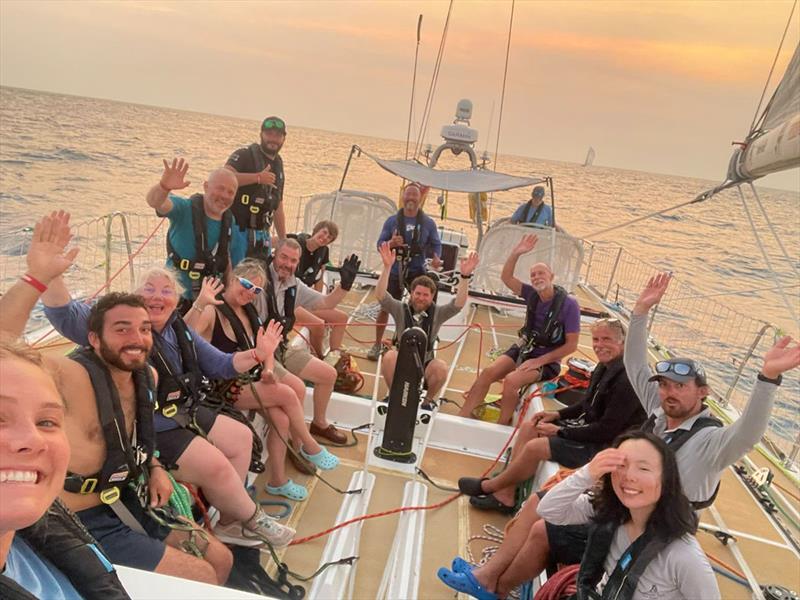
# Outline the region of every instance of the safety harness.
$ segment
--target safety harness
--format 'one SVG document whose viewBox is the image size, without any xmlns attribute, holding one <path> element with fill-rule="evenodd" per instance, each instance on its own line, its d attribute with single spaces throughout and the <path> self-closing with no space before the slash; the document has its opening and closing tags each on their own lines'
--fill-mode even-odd
<svg viewBox="0 0 800 600">
<path fill-rule="evenodd" d="M 271 268 L 272 258 L 267 261 L 266 269 L 267 277 L 267 284 L 265 288 L 265 297 L 267 308 L 267 316 L 266 321 L 274 320 L 282 325 L 283 329 L 283 338 L 278 349 L 278 358 L 279 362 L 283 362 L 287 346 L 288 336 L 294 326 L 295 320 L 295 309 L 297 289 L 296 285 L 287 288 L 284 293 L 283 313 L 279 312 L 276 291 L 276 284 Z"/>
<path fill-rule="evenodd" d="M 67 472 L 63 488 L 68 492 L 82 494 L 99 493 L 104 504 L 113 504 L 120 498 L 122 486 L 142 475 L 147 478 L 147 465 L 154 452 L 155 440 L 153 421 L 154 398 L 153 391 L 155 385 L 148 367 L 136 370 L 132 372 L 136 402 L 136 418 L 133 427 L 133 435 L 129 438 L 126 427 L 125 418 L 116 386 L 107 367 L 91 348 L 81 348 L 71 353 L 70 358 L 84 367 L 89 375 L 94 392 L 97 408 L 106 446 L 106 457 L 100 472 L 90 476 Z"/>
<path fill-rule="evenodd" d="M 559 286 L 554 286 L 554 297 L 540 327 L 536 328 L 535 323 L 536 310 L 540 301 L 539 293 L 534 293 L 528 302 L 526 313 L 525 325 L 519 330 L 520 342 L 520 351 L 517 363 L 525 362 L 536 347 L 556 347 L 562 345 L 565 339 L 564 325 L 558 318 L 562 307 L 567 297 L 567 293 L 565 289 Z"/>
<path fill-rule="evenodd" d="M 676 455 L 680 448 L 692 438 L 695 434 L 708 427 L 723 427 L 722 421 L 713 416 L 697 418 L 690 429 L 678 429 L 663 436 L 664 441 L 668 446 Z M 696 512 L 712 505 L 719 491 L 720 485 L 719 481 L 716 487 L 710 498 L 703 501 L 694 501 L 690 503 Z M 652 432 L 655 425 L 656 416 L 653 412 L 641 427 L 642 431 Z"/>
<path fill-rule="evenodd" d="M 198 193 L 190 197 L 195 250 L 193 260 L 180 256 L 167 235 L 167 251 L 169 259 L 178 270 L 186 273 L 191 281 L 193 298 L 198 296 L 202 285 L 202 279 L 209 276 L 222 277 L 229 263 L 229 248 L 232 231 L 232 223 L 233 217 L 230 210 L 223 212 L 220 227 L 219 239 L 215 248 L 211 248 L 209 243 L 203 199 L 203 195 Z"/>
<path fill-rule="evenodd" d="M 604 564 L 619 524 L 611 522 L 592 525 L 587 542 L 587 548 L 581 561 L 581 565 L 577 578 L 577 590 L 576 599 L 581 600 L 630 600 L 634 595 L 638 581 L 647 566 L 669 543 L 657 538 L 649 528 L 629 546 L 620 558 L 605 585 L 602 594 L 598 594 L 595 590 L 605 571 Z"/>
<path fill-rule="evenodd" d="M 282 158 L 277 154 L 274 159 L 268 159 L 258 143 L 253 143 L 248 148 L 252 158 L 255 173 L 263 171 L 269 162 L 272 171 L 276 177 L 275 186 L 255 183 L 239 187 L 231 209 L 240 230 L 247 232 L 247 256 L 265 259 L 268 251 L 269 231 L 273 221 L 274 213 L 279 206 L 282 198 L 284 183 L 284 175 Z M 256 239 L 256 231 L 265 231 L 265 239 L 261 240 Z"/>
<path fill-rule="evenodd" d="M 528 205 L 525 211 L 525 217 L 521 223 L 536 223 L 545 205 L 542 201 L 536 208 L 533 214 L 534 215 L 530 215 L 532 205 L 529 200 Z"/>
<path fill-rule="evenodd" d="M 327 248 L 323 246 L 312 252 L 308 250 L 307 241 L 311 236 L 306 233 L 300 233 L 296 234 L 288 234 L 287 237 L 296 239 L 300 245 L 302 250 L 301 257 L 296 273 L 296 277 L 311 288 L 320 278 L 322 269 L 328 260 L 328 255 Z"/>
<path fill-rule="evenodd" d="M 419 209 L 415 218 L 415 223 L 410 243 L 408 245 L 408 250 L 407 255 L 400 257 L 408 260 L 415 256 L 423 255 L 423 249 L 420 243 L 423 220 L 424 214 L 421 208 Z M 406 225 L 404 212 L 402 209 L 397 212 L 397 229 L 400 235 L 406 240 Z"/>
</svg>

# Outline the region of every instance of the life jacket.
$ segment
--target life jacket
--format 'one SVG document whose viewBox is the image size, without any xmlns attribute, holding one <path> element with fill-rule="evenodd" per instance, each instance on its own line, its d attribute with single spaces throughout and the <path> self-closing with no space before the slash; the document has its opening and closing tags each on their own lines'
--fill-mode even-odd
<svg viewBox="0 0 800 600">
<path fill-rule="evenodd" d="M 311 288 L 320 278 L 320 273 L 327 261 L 328 255 L 325 247 L 321 247 L 313 252 L 309 251 L 307 247 L 307 241 L 311 236 L 306 233 L 299 233 L 297 234 L 288 234 L 287 237 L 296 239 L 300 245 L 302 250 L 300 261 L 295 276 Z M 310 256 L 310 260 L 306 259 Z"/>
<path fill-rule="evenodd" d="M 270 268 L 272 261 L 272 257 L 266 263 L 267 283 L 264 290 L 267 309 L 267 316 L 265 321 L 275 320 L 281 324 L 283 328 L 283 339 L 279 348 L 279 360 L 283 360 L 288 340 L 288 336 L 294 326 L 295 320 L 295 307 L 297 290 L 297 286 L 292 286 L 286 289 L 284 293 L 284 298 L 283 313 L 279 312 L 275 288 L 276 284 L 273 279 L 273 275 Z"/>
<path fill-rule="evenodd" d="M 532 215 L 530 213 L 532 206 L 529 200 L 527 207 L 525 211 L 525 215 L 521 223 L 525 223 L 534 224 L 536 223 L 545 205 L 542 201 L 536 208 Z"/>
<path fill-rule="evenodd" d="M 560 420 L 561 423 L 574 426 L 579 426 L 587 424 L 587 416 L 590 412 L 599 396 L 605 395 L 610 386 L 621 376 L 625 376 L 625 368 L 622 359 L 614 361 L 610 366 L 601 363 L 597 365 L 591 375 L 586 392 L 592 395 L 585 402 L 586 410 L 580 415 L 573 419 Z M 597 415 L 594 415 L 596 420 Z"/>
<path fill-rule="evenodd" d="M 567 293 L 565 289 L 559 286 L 554 286 L 554 297 L 539 329 L 534 326 L 536 310 L 540 301 L 538 293 L 534 292 L 527 305 L 525 323 L 519 332 L 521 340 L 519 362 L 525 361 L 536 347 L 557 347 L 563 345 L 565 341 L 565 335 L 564 324 L 558 318 L 562 307 L 567 297 Z"/>
<path fill-rule="evenodd" d="M 412 234 L 412 238 L 408 246 L 407 256 L 404 257 L 409 259 L 415 256 L 419 256 L 423 255 L 423 249 L 420 243 L 422 226 L 424 214 L 421 208 L 419 209 L 415 218 L 415 225 Z M 406 227 L 404 211 L 402 209 L 397 212 L 397 230 L 399 234 L 406 241 Z"/>
<path fill-rule="evenodd" d="M 167 250 L 168 256 L 175 268 L 181 271 L 186 272 L 192 283 L 192 291 L 193 297 L 197 296 L 201 288 L 203 278 L 211 276 L 221 278 L 226 271 L 229 261 L 229 249 L 232 232 L 232 223 L 233 217 L 230 210 L 223 211 L 218 242 L 216 248 L 209 247 L 206 223 L 206 216 L 203 203 L 203 195 L 198 193 L 190 197 L 195 250 L 193 260 L 179 256 L 167 235 Z"/>
<path fill-rule="evenodd" d="M 605 571 L 605 562 L 615 534 L 620 524 L 614 523 L 604 523 L 591 525 L 586 547 L 576 581 L 577 589 L 576 599 L 581 600 L 630 600 L 634 595 L 639 578 L 649 564 L 669 543 L 658 539 L 649 528 L 628 547 L 620 558 L 614 570 L 610 575 L 601 595 L 595 591 Z"/>
<path fill-rule="evenodd" d="M 436 305 L 434 301 L 428 309 L 422 312 L 425 314 L 420 319 L 420 313 L 413 313 L 410 305 L 407 301 L 402 303 L 404 318 L 403 329 L 396 333 L 393 342 L 396 344 L 403 332 L 413 327 L 419 327 L 426 333 L 427 345 L 424 356 L 422 356 L 423 364 L 427 364 L 433 357 L 435 340 L 432 331 L 435 318 Z"/>
<path fill-rule="evenodd" d="M 85 347 L 72 352 L 70 358 L 85 368 L 91 381 L 106 446 L 106 455 L 101 471 L 89 477 L 68 472 L 64 484 L 64 489 L 69 492 L 83 494 L 100 493 L 101 500 L 109 505 L 118 499 L 122 488 L 127 482 L 147 473 L 145 466 L 153 455 L 155 444 L 153 418 L 155 385 L 149 367 L 132 371 L 136 402 L 136 418 L 133 428 L 133 440 L 129 439 L 119 395 L 108 368 L 91 348 Z"/>
<path fill-rule="evenodd" d="M 130 600 L 129 596 L 119 580 L 113 566 L 96 541 L 72 512 L 71 513 L 57 497 L 44 516 L 32 526 L 17 531 L 15 535 L 25 541 L 36 553 L 39 557 L 47 559 L 68 579 L 80 596 L 86 600 Z M 36 600 L 33 595 L 7 576 L 0 574 L 0 598 L 7 600 Z"/>
<path fill-rule="evenodd" d="M 683 429 L 678 429 L 673 432 L 666 434 L 663 438 L 671 450 L 676 454 L 684 444 L 688 442 L 695 434 L 708 427 L 723 427 L 722 421 L 712 415 L 708 417 L 699 417 L 693 424 L 689 430 Z M 699 511 L 712 505 L 719 491 L 720 483 L 718 482 L 717 486 L 709 499 L 702 501 L 692 501 L 691 504 L 695 511 Z M 654 412 L 643 424 L 641 428 L 643 431 L 652 432 L 655 425 L 656 416 Z"/>
<path fill-rule="evenodd" d="M 164 351 L 164 342 L 159 334 L 153 332 L 153 348 L 150 359 L 158 374 L 157 404 L 156 409 L 164 416 L 174 420 L 184 428 L 192 422 L 190 416 L 203 399 L 207 382 L 200 369 L 192 334 L 180 315 L 176 314 L 171 326 L 175 332 L 181 358 L 181 366 L 172 364 Z"/>
<path fill-rule="evenodd" d="M 255 249 L 258 245 L 254 235 L 256 231 L 264 231 L 268 234 L 275 212 L 279 206 L 282 199 L 284 184 L 284 175 L 282 158 L 277 154 L 274 159 L 270 160 L 271 170 L 276 175 L 276 182 L 274 186 L 255 183 L 239 187 L 233 204 L 231 208 L 239 229 L 248 233 L 248 257 L 251 249 Z M 261 172 L 266 168 L 268 160 L 258 143 L 253 143 L 248 148 L 252 157 L 254 173 Z"/>
</svg>

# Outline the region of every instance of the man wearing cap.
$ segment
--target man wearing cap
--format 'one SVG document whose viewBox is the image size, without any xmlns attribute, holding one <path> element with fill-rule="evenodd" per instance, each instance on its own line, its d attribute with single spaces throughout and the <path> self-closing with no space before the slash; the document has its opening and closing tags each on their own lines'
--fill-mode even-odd
<svg viewBox="0 0 800 600">
<path fill-rule="evenodd" d="M 670 274 L 662 273 L 649 279 L 633 308 L 623 359 L 629 379 L 649 418 L 643 426 L 670 444 L 682 443 L 675 453 L 684 493 L 696 508 L 708 506 L 715 498 L 723 471 L 752 449 L 766 431 L 777 388 L 781 384 L 782 374 L 800 365 L 800 346 L 788 336 L 782 338 L 764 355 L 762 367 L 754 383 L 750 397 L 739 418 L 727 427 L 716 423 L 704 401 L 710 391 L 704 370 L 694 360 L 678 358 L 657 362 L 654 375 L 647 364 L 648 312 L 663 299 L 671 278 Z M 489 562 L 470 571 L 483 592 L 492 592 L 502 597 L 519 584 L 536 576 L 551 563 L 579 564 L 586 545 L 587 532 L 585 526 L 555 526 L 540 519 L 536 511 L 539 497 L 533 494 L 521 508 L 511 527 L 507 527 L 505 540 Z"/>
<path fill-rule="evenodd" d="M 282 201 L 285 179 L 282 159 L 279 154 L 286 137 L 286 126 L 284 120 L 271 115 L 262 121 L 259 142 L 237 150 L 230 155 L 225 167 L 234 172 L 239 185 L 232 209 L 238 230 L 247 237 L 247 256 L 266 260 L 269 254 L 270 244 L 270 229 L 273 223 L 279 239 L 286 238 L 285 215 Z"/>
<path fill-rule="evenodd" d="M 524 203 L 517 208 L 509 221 L 513 224 L 535 224 L 550 227 L 554 227 L 554 222 L 552 208 L 544 203 L 545 188 L 542 186 L 535 186 L 532 191 L 530 200 Z"/>
</svg>

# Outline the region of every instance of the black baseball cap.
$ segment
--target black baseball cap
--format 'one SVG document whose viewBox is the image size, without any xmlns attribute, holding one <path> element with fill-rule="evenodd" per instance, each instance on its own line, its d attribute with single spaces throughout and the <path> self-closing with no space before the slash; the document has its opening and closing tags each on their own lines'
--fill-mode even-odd
<svg viewBox="0 0 800 600">
<path fill-rule="evenodd" d="M 261 130 L 276 130 L 284 134 L 286 133 L 286 126 L 284 120 L 276 116 L 269 116 L 263 120 L 261 126 Z"/>
<path fill-rule="evenodd" d="M 695 361 L 691 359 L 678 358 L 674 358 L 663 361 L 656 362 L 655 369 L 656 373 L 650 377 L 648 381 L 657 381 L 663 378 L 682 383 L 694 380 L 697 386 L 704 386 L 708 385 L 704 369 Z"/>
</svg>

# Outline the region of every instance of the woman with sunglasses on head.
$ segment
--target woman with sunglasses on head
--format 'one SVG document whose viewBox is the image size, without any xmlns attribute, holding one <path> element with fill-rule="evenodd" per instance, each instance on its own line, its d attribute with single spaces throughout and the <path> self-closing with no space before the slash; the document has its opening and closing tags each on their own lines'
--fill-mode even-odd
<svg viewBox="0 0 800 600">
<path fill-rule="evenodd" d="M 300 445 L 299 451 L 302 456 L 324 471 L 338 466 L 338 459 L 315 441 L 305 426 L 301 399 L 305 394 L 305 387 L 299 379 L 288 373 L 284 374 L 277 364 L 279 382 L 274 373 L 275 366 L 274 356 L 270 356 L 261 373 L 257 391 L 246 382 L 247 377 L 224 381 L 229 392 L 228 399 L 240 410 L 255 410 L 270 421 L 273 426 L 267 436 L 269 477 L 266 489 L 268 493 L 299 501 L 307 499 L 307 489 L 287 477 L 284 467 L 286 448 L 284 442 L 290 434 Z M 221 351 L 231 353 L 254 348 L 257 333 L 262 324 L 251 301 L 263 291 L 266 275 L 259 261 L 246 258 L 230 272 L 226 286 L 213 277 L 204 281 L 198 298 L 187 315 L 186 322 L 201 336 Z M 269 328 L 279 331 L 281 326 L 271 321 Z"/>
<path fill-rule="evenodd" d="M 560 525 L 591 523 L 588 544 L 582 559 L 577 581 L 580 598 L 615 598 L 619 600 L 654 598 L 661 600 L 698 599 L 710 600 L 721 597 L 716 579 L 704 553 L 694 536 L 699 521 L 683 491 L 675 456 L 662 439 L 650 433 L 635 431 L 618 436 L 611 448 L 597 454 L 590 463 L 557 485 L 540 502 L 537 510 L 544 519 Z M 589 494 L 583 492 L 589 488 L 594 488 Z"/>
</svg>

